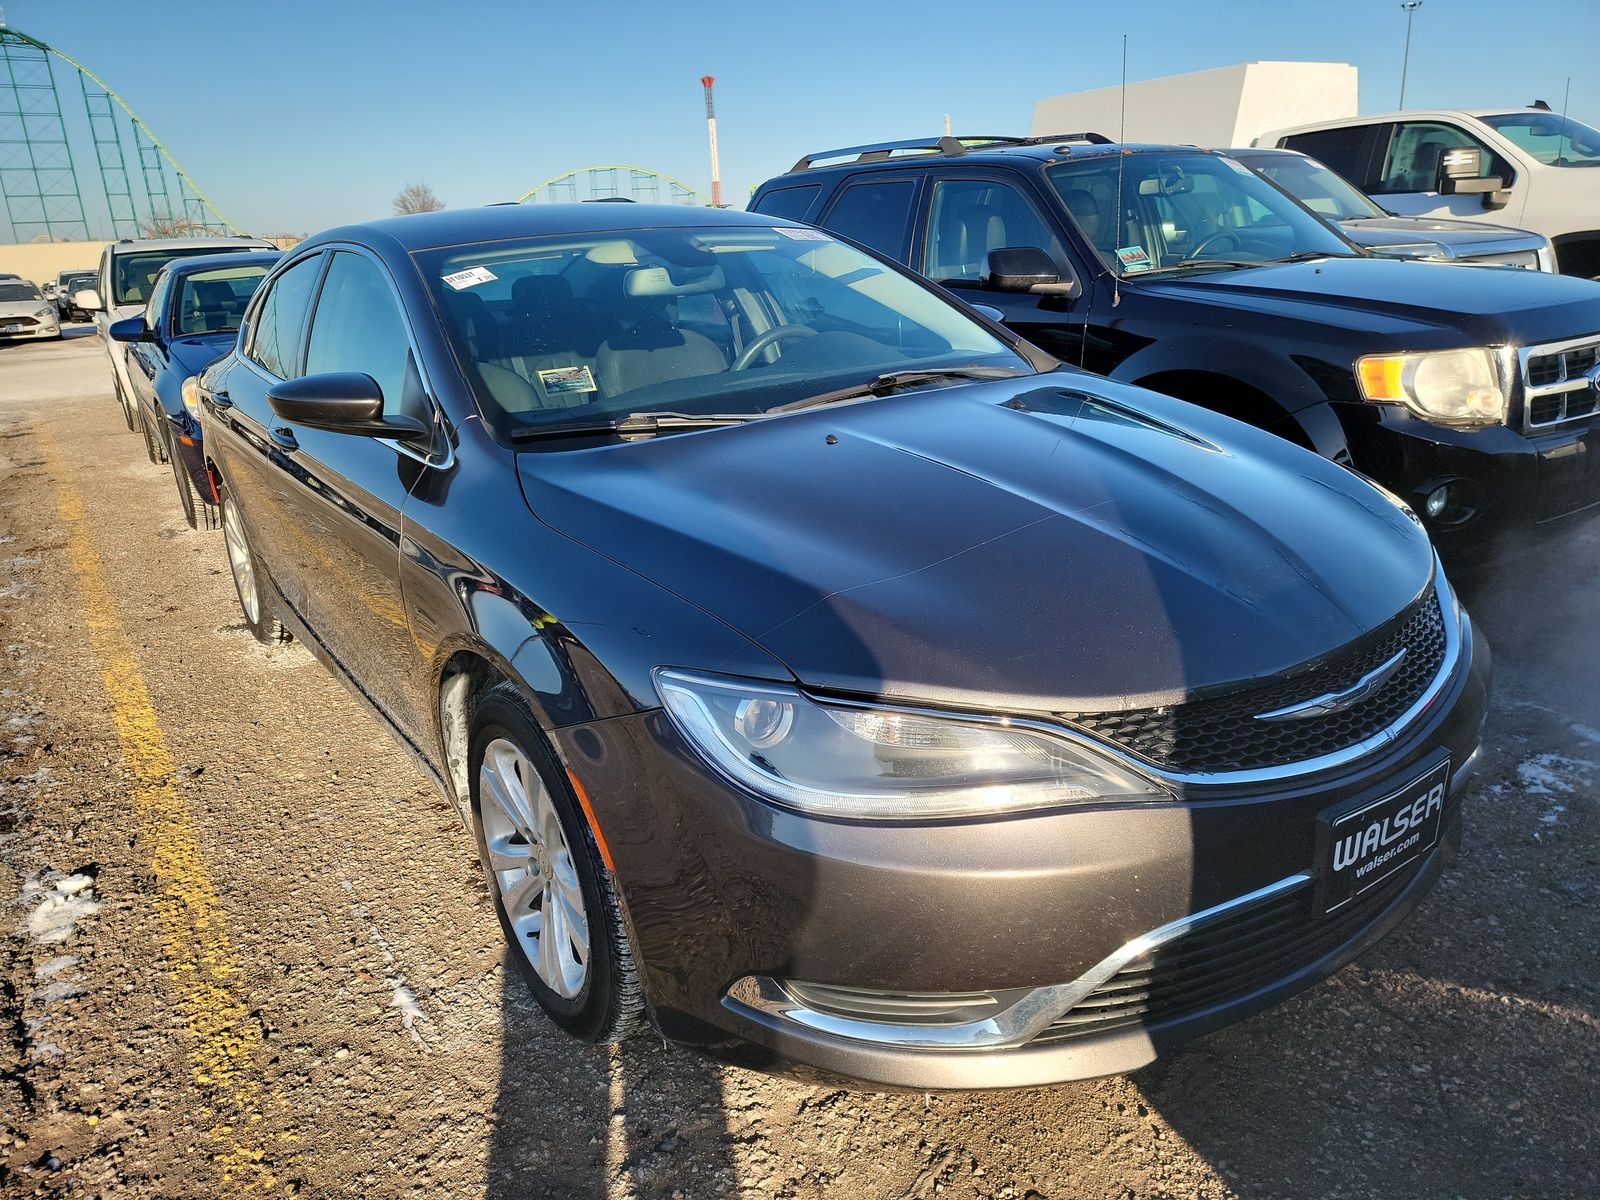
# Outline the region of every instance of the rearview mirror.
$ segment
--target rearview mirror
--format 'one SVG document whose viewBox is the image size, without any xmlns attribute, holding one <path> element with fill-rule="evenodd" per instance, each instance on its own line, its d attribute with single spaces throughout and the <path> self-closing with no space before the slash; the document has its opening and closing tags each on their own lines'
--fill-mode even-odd
<svg viewBox="0 0 1600 1200">
<path fill-rule="evenodd" d="M 147 325 L 143 316 L 134 316 L 114 322 L 108 327 L 108 334 L 112 340 L 128 343 L 151 342 L 156 340 L 156 335 Z"/>
<path fill-rule="evenodd" d="M 986 254 L 980 280 L 981 286 L 989 290 L 1066 296 L 1074 299 L 1081 294 L 1081 286 L 1068 268 L 1063 278 L 1062 270 L 1046 251 L 1036 246 L 995 248 Z"/>
<path fill-rule="evenodd" d="M 401 415 L 384 416 L 382 391 L 377 382 L 367 374 L 342 372 L 313 375 L 274 384 L 267 391 L 267 399 L 275 414 L 294 425 L 340 433 L 406 440 L 427 436 L 429 428 L 420 421 Z"/>
<path fill-rule="evenodd" d="M 103 311 L 104 306 L 96 288 L 86 288 L 76 291 L 72 296 L 72 307 L 88 312 Z"/>
</svg>

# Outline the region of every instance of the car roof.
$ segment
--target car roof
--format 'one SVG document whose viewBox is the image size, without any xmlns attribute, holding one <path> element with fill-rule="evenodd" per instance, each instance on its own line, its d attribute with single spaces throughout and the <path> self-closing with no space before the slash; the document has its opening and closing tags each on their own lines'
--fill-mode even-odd
<svg viewBox="0 0 1600 1200">
<path fill-rule="evenodd" d="M 262 239 L 243 237 L 188 237 L 160 239 L 128 240 L 111 243 L 113 255 L 137 252 L 171 250 L 197 247 L 214 246 L 225 249 L 235 249 L 249 246 L 271 249 L 278 249 L 273 244 Z"/>
<path fill-rule="evenodd" d="M 911 153 L 883 155 L 876 147 L 853 147 L 842 150 L 813 152 L 777 179 L 793 180 L 834 174 L 952 164 L 974 165 L 1028 162 L 1038 165 L 1116 157 L 1124 152 L 1132 154 L 1164 152 L 1217 153 L 1191 144 L 1091 142 L 1082 140 L 1083 134 L 1037 136 L 1011 142 L 999 141 L 965 145 L 954 152 L 934 148 L 936 140 L 903 144 Z M 867 151 L 858 157 L 844 161 L 805 166 L 808 159 L 848 154 L 858 150 Z M 879 146 L 897 146 L 901 143 L 884 143 Z"/>
<path fill-rule="evenodd" d="M 367 242 L 385 240 L 407 253 L 448 246 L 529 237 L 597 232 L 622 232 L 638 229 L 794 225 L 791 221 L 741 211 L 694 206 L 665 204 L 579 202 L 575 203 L 514 203 L 387 218 L 327 230 L 308 239 L 302 246 L 340 241 Z"/>
<path fill-rule="evenodd" d="M 175 276 L 216 268 L 273 263 L 283 256 L 283 251 L 270 252 L 253 251 L 249 252 L 191 256 L 174 259 L 163 268 Z"/>
<path fill-rule="evenodd" d="M 1466 109 L 1419 109 L 1365 114 L 1274 129 L 1261 134 L 1261 138 L 1274 138 L 1308 132 L 1395 121 L 1410 121 L 1440 118 L 1444 119 L 1465 117 L 1480 118 L 1525 114 L 1549 117 L 1560 115 L 1545 109 L 1521 106 L 1504 106 L 1488 108 Z"/>
</svg>

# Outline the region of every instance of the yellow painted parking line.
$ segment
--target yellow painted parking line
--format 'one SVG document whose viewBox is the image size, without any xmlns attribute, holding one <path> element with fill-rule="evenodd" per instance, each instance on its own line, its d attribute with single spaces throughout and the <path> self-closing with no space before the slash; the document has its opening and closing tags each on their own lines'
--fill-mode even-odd
<svg viewBox="0 0 1600 1200">
<path fill-rule="evenodd" d="M 37 425 L 34 430 L 58 489 L 58 507 L 65 526 L 69 561 L 76 576 L 92 649 L 100 663 L 103 683 L 130 781 L 139 835 L 149 849 L 158 892 L 153 897 L 173 990 L 191 1035 L 190 1076 L 207 1113 L 209 1134 L 217 1145 L 215 1156 L 225 1178 L 241 1190 L 276 1190 L 289 1182 L 284 1177 L 294 1158 L 295 1136 L 284 1121 L 287 1105 L 265 1079 L 262 1068 L 262 1033 L 241 991 L 239 970 L 225 920 L 189 810 L 175 784 L 175 765 L 85 520 L 81 496 L 71 482 L 74 472 L 47 430 Z"/>
</svg>

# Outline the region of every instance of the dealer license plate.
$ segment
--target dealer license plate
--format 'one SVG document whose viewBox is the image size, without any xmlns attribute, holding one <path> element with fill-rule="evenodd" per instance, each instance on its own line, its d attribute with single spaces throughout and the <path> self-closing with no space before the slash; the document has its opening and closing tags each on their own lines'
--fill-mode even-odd
<svg viewBox="0 0 1600 1200">
<path fill-rule="evenodd" d="M 0 325 L 0 333 L 5 333 L 22 332 L 30 328 L 26 325 L 22 324 L 8 324 L 4 325 Z"/>
<path fill-rule="evenodd" d="M 1321 912 L 1332 913 L 1395 874 L 1413 866 L 1437 844 L 1441 829 L 1450 768 L 1448 759 L 1402 788 L 1351 811 L 1322 813 L 1318 823 L 1318 883 Z"/>
</svg>

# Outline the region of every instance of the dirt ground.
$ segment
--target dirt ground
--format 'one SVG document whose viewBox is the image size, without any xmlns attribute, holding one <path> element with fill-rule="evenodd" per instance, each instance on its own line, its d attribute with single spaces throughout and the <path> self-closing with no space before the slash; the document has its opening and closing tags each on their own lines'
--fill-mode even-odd
<svg viewBox="0 0 1600 1200">
<path fill-rule="evenodd" d="M 553 1031 L 507 973 L 472 851 L 453 812 L 342 688 L 297 645 L 264 651 L 242 631 L 219 536 L 183 526 L 168 469 L 150 465 L 111 399 L 99 341 L 0 348 L 0 1026 L 0 1196 L 206 1197 L 258 1192 L 326 1197 L 1028 1197 L 1592 1197 L 1600 1192 L 1600 636 L 1600 519 L 1574 526 L 1462 589 L 1496 651 L 1496 699 L 1459 865 L 1401 930 L 1327 984 L 1135 1075 L 1004 1095 L 883 1095 L 811 1087 L 719 1067 L 647 1037 L 610 1052 L 577 1045 Z"/>
</svg>

